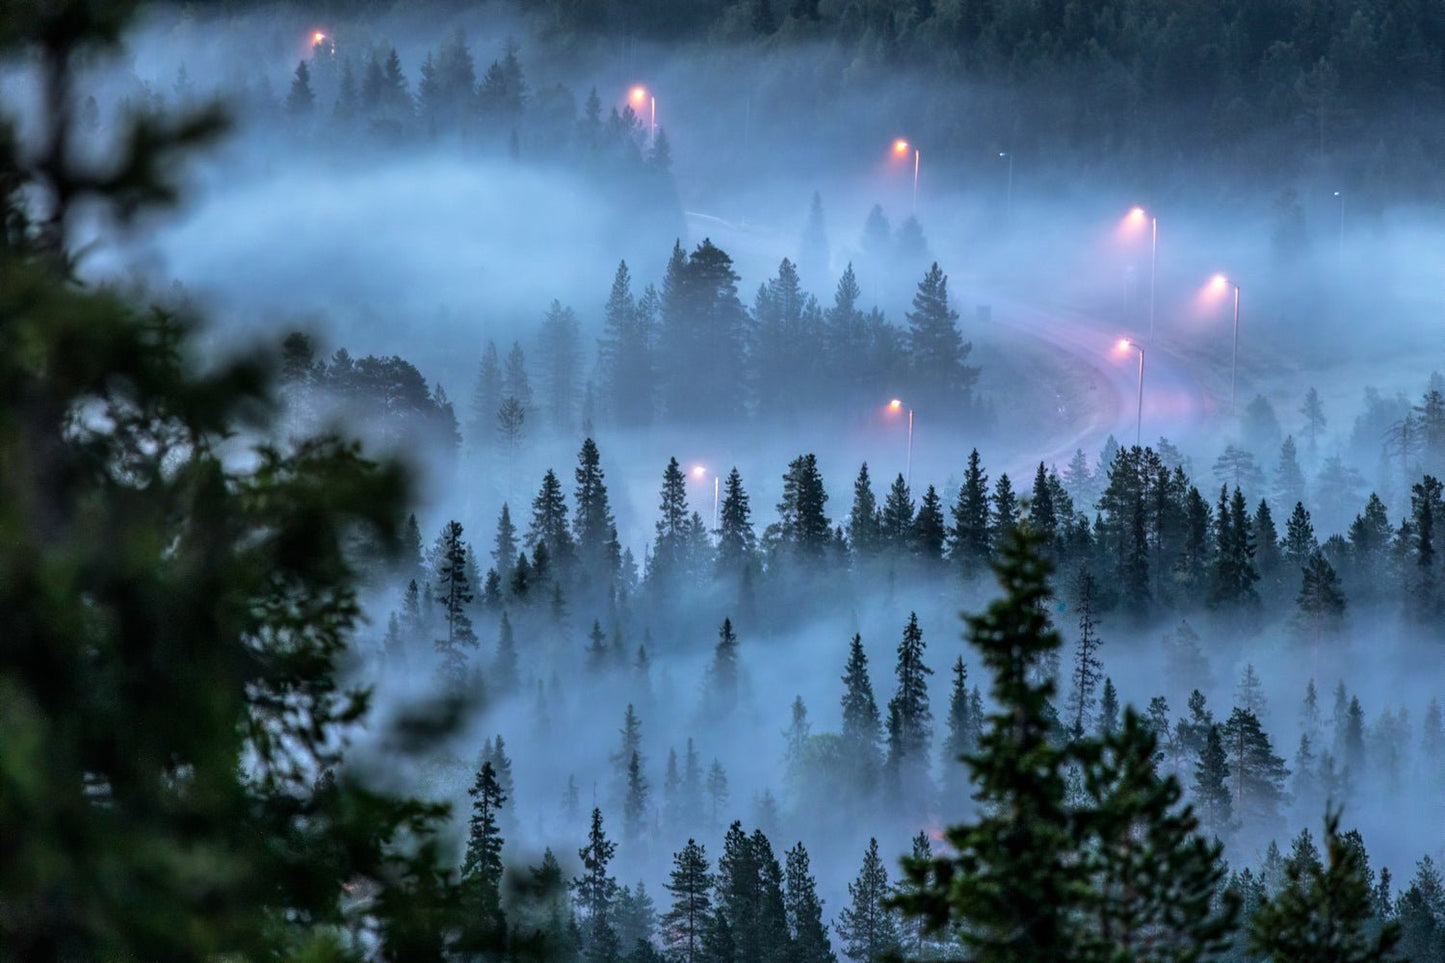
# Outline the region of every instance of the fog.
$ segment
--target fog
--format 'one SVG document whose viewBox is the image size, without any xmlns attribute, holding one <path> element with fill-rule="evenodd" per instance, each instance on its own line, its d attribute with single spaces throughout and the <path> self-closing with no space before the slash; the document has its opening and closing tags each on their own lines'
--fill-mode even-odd
<svg viewBox="0 0 1445 963">
<path fill-rule="evenodd" d="M 1173 446 L 1208 506 L 1234 477 L 1215 464 L 1229 444 L 1251 453 L 1264 477 L 1242 482 L 1251 513 L 1267 497 L 1280 537 L 1293 506 L 1276 474 L 1282 441 L 1293 436 L 1318 544 L 1346 530 L 1376 491 L 1394 528 L 1411 513 L 1410 486 L 1439 467 L 1431 439 L 1390 449 L 1390 434 L 1445 368 L 1440 208 L 1358 188 L 1352 161 L 1227 176 L 1227 164 L 1161 154 L 1148 169 L 1080 157 L 1001 122 L 1011 95 L 989 89 L 928 90 L 907 70 L 850 73 L 833 47 L 801 43 L 780 54 L 730 44 L 564 43 L 502 6 L 466 12 L 400 5 L 388 16 L 311 18 L 296 8 L 226 16 L 159 8 L 95 74 L 103 83 L 94 135 L 102 142 L 128 103 L 199 103 L 214 95 L 233 106 L 235 129 L 213 153 L 188 167 L 185 202 L 176 213 L 131 233 L 95 224 L 77 230 L 98 245 L 81 266 L 91 282 L 139 281 L 209 317 L 207 348 L 219 352 L 307 331 L 317 360 L 401 356 L 452 406 L 461 442 L 383 426 L 334 386 L 290 403 L 301 421 L 345 417 L 380 452 L 401 455 L 418 471 L 422 549 L 455 518 L 484 578 L 504 502 L 522 536 L 544 471 L 555 470 L 574 512 L 573 472 L 584 436 L 596 438 L 617 536 L 644 581 L 625 599 L 580 581 L 559 617 L 545 598 L 506 604 L 520 650 L 516 687 L 489 693 L 446 753 L 398 766 L 395 777 L 464 811 L 480 746 L 501 733 L 514 767 L 507 859 L 519 865 L 550 845 L 573 871 L 593 803 L 622 836 L 615 754 L 628 704 L 640 716 L 650 831 L 619 845 L 620 882 L 644 880 L 658 901 L 671 855 L 693 834 L 716 856 L 728 822 L 765 826 L 779 854 L 799 838 L 809 847 L 828 918 L 843 906 L 869 836 L 879 836 L 893 873 L 913 834 L 967 813 L 966 799 L 833 801 L 786 778 L 784 734 L 799 696 L 814 734 L 837 732 L 849 639 L 861 634 L 878 703 L 886 719 L 900 632 L 915 611 L 927 645 L 932 723 L 930 782 L 941 785 L 951 666 L 960 654 L 986 694 L 959 617 L 995 595 L 988 578 L 963 580 L 949 563 L 885 557 L 813 571 L 777 570 L 748 588 L 718 576 L 648 587 L 663 470 L 674 456 L 687 476 L 687 503 L 712 531 L 714 479 L 739 470 L 759 537 L 776 520 L 790 461 L 815 452 L 832 525 L 848 531 L 855 475 L 866 460 L 880 506 L 895 475 L 907 472 L 914 504 L 933 484 L 948 515 L 975 447 L 992 484 L 1005 472 L 1026 498 L 1039 463 L 1063 473 L 1081 450 L 1094 480 L 1065 486 L 1089 524 L 1107 479 L 1106 444 Z M 1273 748 L 1293 770 L 1306 683 L 1319 687 L 1318 751 L 1344 752 L 1330 718 L 1337 682 L 1363 706 L 1368 766 L 1351 774 L 1343 824 L 1361 829 L 1372 861 L 1405 883 L 1422 854 L 1442 855 L 1439 759 L 1427 755 L 1421 723 L 1440 686 L 1441 620 L 1407 618 L 1396 591 L 1350 596 L 1360 582 L 1347 573 L 1344 628 L 1310 646 L 1292 628 L 1299 576 L 1281 573 L 1250 620 L 1195 604 L 1118 605 L 1098 613 L 1104 671 L 1135 707 L 1166 695 L 1172 723 L 1198 687 L 1219 723 L 1228 716 L 1247 665 L 1259 673 Z M 828 387 L 793 400 L 756 386 L 736 418 L 723 397 L 701 398 L 698 415 L 620 423 L 601 400 L 605 304 L 620 261 L 628 263 L 634 297 L 662 288 L 674 242 L 690 253 L 706 239 L 730 255 L 744 308 L 788 257 L 825 311 L 850 263 L 862 291 L 859 306 L 903 330 L 921 277 L 937 262 L 978 380 L 956 405 L 935 401 L 900 368 L 851 389 L 834 370 L 804 375 Z M 417 119 L 391 131 L 334 116 L 343 68 L 394 47 L 414 95 L 423 61 L 461 29 L 480 79 L 513 39 L 526 75 L 529 114 L 494 128 L 432 133 Z M 374 575 L 359 678 L 376 685 L 382 713 L 437 688 L 433 611 L 400 657 L 383 651 L 389 617 L 402 610 L 406 577 Z M 670 164 L 648 166 L 650 111 L 625 136 L 636 157 L 581 156 L 547 139 L 572 130 L 594 88 L 605 119 L 645 83 L 670 150 Z M 537 400 L 513 444 L 497 442 L 488 412 L 474 430 L 472 400 L 486 343 L 523 349 Z M 725 767 L 729 797 L 718 818 L 678 827 L 663 812 L 665 765 L 692 738 L 702 765 Z M 545 413 L 542 322 L 554 300 L 576 312 L 575 397 L 561 421 Z M 1301 791 L 1272 831 L 1247 826 L 1226 840 L 1231 866 L 1260 865 L 1264 844 L 1319 825 L 1325 794 Z M 709 665 L 724 617 L 737 627 L 742 682 L 735 707 L 710 705 Z M 1058 574 L 1061 709 L 1078 631 L 1068 560 Z M 473 671 L 490 672 L 502 616 L 475 585 Z M 586 667 L 592 620 L 624 640 L 623 664 Z M 283 108 L 298 62 L 308 63 L 317 103 L 305 116 Z M 1166 644 L 1184 621 L 1198 634 L 1202 663 L 1184 669 Z M 1359 474 L 1344 497 L 1320 499 L 1331 457 Z M 1234 289 L 1210 291 L 1216 271 L 1239 286 L 1237 369 L 1232 382 Z M 1313 388 L 1327 420 L 1311 441 L 1301 407 Z M 892 238 L 881 248 L 864 231 L 875 204 L 889 220 Z M 806 241 L 814 192 L 821 200 L 826 248 Z M 924 243 L 897 240 L 913 213 Z M 580 809 L 563 803 L 569 777 L 579 789 Z M 1151 271 L 1149 219 L 1157 219 L 1157 258 Z M 714 384 L 705 363 L 695 372 L 699 393 Z M 23 100 L 23 64 L 6 81 Z M 644 676 L 633 666 L 642 643 L 651 662 Z"/>
</svg>

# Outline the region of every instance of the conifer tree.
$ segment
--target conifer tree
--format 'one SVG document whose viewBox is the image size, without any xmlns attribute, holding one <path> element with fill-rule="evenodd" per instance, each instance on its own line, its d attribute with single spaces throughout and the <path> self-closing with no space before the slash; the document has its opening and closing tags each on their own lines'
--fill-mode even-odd
<svg viewBox="0 0 1445 963">
<path fill-rule="evenodd" d="M 952 525 L 949 535 L 949 554 L 966 578 L 972 578 L 985 569 L 990 557 L 992 539 L 987 476 L 982 469 L 979 454 L 976 448 L 971 450 L 963 484 L 959 490 L 957 501 L 952 510 Z"/>
<path fill-rule="evenodd" d="M 1111 678 L 1105 676 L 1099 702 L 1099 715 L 1098 726 L 1101 736 L 1107 737 L 1115 732 L 1118 728 L 1120 716 L 1120 706 L 1116 690 Z"/>
<path fill-rule="evenodd" d="M 1313 860 L 1290 860 L 1286 866 L 1286 878 L 1281 889 L 1252 915 L 1249 934 L 1252 949 L 1279 963 L 1307 960 L 1319 963 L 1369 963 L 1394 958 L 1391 951 L 1400 938 L 1400 926 L 1391 920 L 1380 926 L 1374 918 L 1372 895 L 1361 850 L 1350 845 L 1338 832 L 1339 811 L 1329 811 L 1325 819 L 1326 864 Z"/>
<path fill-rule="evenodd" d="M 1040 462 L 1037 468 L 1032 490 L 1028 516 L 1030 525 L 1041 537 L 1045 546 L 1052 544 L 1057 536 L 1059 522 L 1048 475 L 1044 463 Z"/>
<path fill-rule="evenodd" d="M 504 610 L 499 619 L 497 648 L 492 667 L 490 686 L 498 693 L 504 695 L 515 692 L 519 684 L 518 657 L 513 629 L 508 612 Z"/>
<path fill-rule="evenodd" d="M 724 492 L 721 504 L 716 562 L 719 572 L 740 574 L 751 561 L 755 547 L 755 535 L 752 529 L 748 496 L 743 488 L 739 471 L 734 467 L 730 472 L 724 484 Z"/>
<path fill-rule="evenodd" d="M 822 900 L 816 895 L 816 883 L 810 871 L 808 854 L 801 841 L 786 853 L 785 882 L 785 902 L 788 926 L 791 938 L 787 959 L 788 963 L 836 963 L 827 929 L 822 919 Z"/>
<path fill-rule="evenodd" d="M 791 709 L 791 723 L 788 729 L 784 731 L 785 749 L 783 758 L 785 773 L 791 790 L 801 774 L 801 766 L 810 736 L 811 728 L 807 718 L 807 710 L 801 696 L 795 696 Z"/>
<path fill-rule="evenodd" d="M 464 650 L 478 648 L 478 643 L 467 609 L 474 600 L 465 565 L 467 548 L 462 539 L 463 528 L 459 522 L 451 521 L 445 527 L 439 540 L 438 566 L 436 573 L 436 601 L 442 605 L 446 629 L 445 638 L 436 639 L 435 646 L 443 661 L 443 672 L 454 685 L 461 682 L 467 657 Z"/>
<path fill-rule="evenodd" d="M 1299 464 L 1296 444 L 1292 435 L 1287 435 L 1281 446 L 1273 483 L 1273 493 L 1278 504 L 1285 505 L 1302 502 L 1305 496 L 1305 479 Z"/>
<path fill-rule="evenodd" d="M 864 559 L 872 557 L 878 549 L 881 539 L 879 512 L 869 474 L 866 460 L 861 466 L 854 484 L 854 497 L 849 516 L 848 533 L 849 543 L 855 558 Z"/>
<path fill-rule="evenodd" d="M 1308 442 L 1308 451 L 1312 460 L 1316 455 L 1319 435 L 1327 423 L 1322 404 L 1316 389 L 1312 386 L 1308 389 L 1299 413 L 1305 417 L 1305 425 L 1304 432 Z"/>
<path fill-rule="evenodd" d="M 1076 601 L 1079 612 L 1079 632 L 1071 678 L 1071 688 L 1069 705 L 1070 733 L 1074 739 L 1080 739 L 1091 729 L 1095 692 L 1102 679 L 1102 664 L 1097 655 L 1100 644 L 1096 631 L 1094 612 L 1095 581 L 1088 568 L 1079 572 L 1075 588 Z"/>
<path fill-rule="evenodd" d="M 1338 633 L 1343 625 L 1346 601 L 1334 569 L 1320 552 L 1313 552 L 1303 567 L 1301 587 L 1296 599 L 1297 609 L 1297 631 L 1315 646 L 1325 639 Z"/>
<path fill-rule="evenodd" d="M 600 809 L 594 808 L 592 812 L 587 845 L 578 850 L 578 856 L 582 863 L 583 874 L 572 881 L 572 888 L 583 916 L 586 952 L 586 958 L 593 963 L 607 963 L 619 957 L 618 941 L 612 918 L 619 891 L 617 880 L 607 872 L 616 851 L 616 844 L 607 839 Z"/>
<path fill-rule="evenodd" d="M 1001 544 L 1018 524 L 1019 518 L 1018 504 L 1008 475 L 1004 473 L 999 476 L 993 493 L 989 525 L 990 540 L 994 545 Z"/>
<path fill-rule="evenodd" d="M 963 658 L 959 655 L 953 667 L 948 716 L 948 732 L 944 746 L 942 773 L 943 796 L 945 808 L 956 812 L 967 798 L 969 786 L 967 772 L 962 760 L 977 750 L 981 721 L 974 711 L 967 683 L 968 679 L 967 671 Z"/>
<path fill-rule="evenodd" d="M 915 553 L 926 562 L 934 563 L 942 558 L 944 542 L 947 536 L 941 500 L 934 486 L 929 485 L 920 501 L 919 509 L 915 517 L 911 539 Z"/>
<path fill-rule="evenodd" d="M 909 327 L 909 351 L 913 370 L 926 395 L 941 402 L 956 404 L 969 402 L 969 393 L 978 374 L 977 369 L 964 364 L 972 345 L 962 339 L 957 326 L 958 314 L 948 303 L 947 279 L 935 261 L 919 283 L 913 299 L 913 310 L 906 314 Z"/>
<path fill-rule="evenodd" d="M 797 560 L 820 561 L 832 540 L 832 528 L 823 510 L 828 498 L 813 454 L 809 453 L 793 459 L 784 478 L 782 500 L 778 505 L 780 542 Z"/>
<path fill-rule="evenodd" d="M 863 649 L 860 636 L 855 634 L 850 644 L 849 655 L 842 680 L 845 688 L 842 698 L 842 734 L 844 758 L 849 769 L 850 783 L 859 787 L 862 794 L 867 795 L 876 787 L 878 774 L 882 762 L 879 746 L 882 734 L 879 712 L 867 668 L 867 656 Z"/>
<path fill-rule="evenodd" d="M 293 80 L 286 101 L 286 108 L 288 113 L 295 117 L 307 116 L 312 113 L 315 103 L 315 99 L 310 80 L 310 71 L 304 59 L 298 63 L 293 76 Z"/>
<path fill-rule="evenodd" d="M 671 905 L 661 918 L 662 943 L 679 963 L 701 963 L 708 958 L 704 953 L 711 908 L 710 891 L 714 883 L 704 847 L 690 838 L 684 848 L 673 855 L 673 865 L 666 888 L 671 897 Z"/>
<path fill-rule="evenodd" d="M 890 487 L 880 517 L 880 537 L 882 546 L 889 552 L 895 555 L 908 554 L 912 544 L 914 509 L 910 491 L 901 472 Z"/>
<path fill-rule="evenodd" d="M 1233 811 L 1247 830 L 1270 833 L 1280 822 L 1280 807 L 1284 800 L 1284 781 L 1289 773 L 1282 758 L 1275 754 L 1271 743 L 1254 713 L 1242 708 L 1235 708 L 1220 730 L 1230 772 Z"/>
<path fill-rule="evenodd" d="M 736 708 L 740 692 L 740 668 L 738 660 L 738 640 L 729 617 L 725 619 L 719 631 L 718 640 L 714 647 L 714 655 L 708 671 L 707 703 L 710 709 L 709 718 L 720 719 Z"/>
<path fill-rule="evenodd" d="M 709 805 L 709 824 L 714 828 L 720 825 L 729 797 L 728 781 L 725 769 L 718 760 L 714 759 L 709 768 L 706 779 L 706 789 Z"/>
<path fill-rule="evenodd" d="M 540 544 L 546 546 L 546 554 L 551 564 L 560 570 L 565 570 L 575 555 L 576 550 L 568 520 L 565 499 L 560 483 L 553 471 L 549 469 L 545 474 L 541 487 L 532 504 L 532 518 L 525 539 L 526 547 L 533 549 Z"/>
<path fill-rule="evenodd" d="M 920 809 L 931 796 L 928 780 L 929 749 L 932 737 L 932 717 L 928 699 L 927 678 L 933 671 L 923 662 L 924 644 L 916 613 L 911 613 L 898 648 L 896 670 L 897 690 L 888 707 L 886 764 L 897 803 L 913 811 Z"/>
<path fill-rule="evenodd" d="M 573 530 L 578 558 L 586 573 L 608 585 L 616 578 L 620 565 L 620 548 L 616 536 L 616 525 L 611 512 L 598 450 L 594 440 L 586 438 L 578 455 L 579 463 L 575 473 L 577 485 L 575 492 L 576 509 Z"/>
<path fill-rule="evenodd" d="M 1281 543 L 1281 550 L 1291 573 L 1303 568 L 1310 556 L 1318 551 L 1318 545 L 1309 513 L 1302 504 L 1297 502 L 1287 523 L 1284 537 Z"/>
<path fill-rule="evenodd" d="M 658 520 L 655 526 L 656 535 L 649 563 L 649 574 L 663 582 L 676 581 L 685 562 L 687 552 L 689 513 L 686 494 L 686 479 L 675 457 L 672 457 L 664 471 Z"/>
<path fill-rule="evenodd" d="M 1229 769 L 1218 725 L 1210 725 L 1204 747 L 1195 765 L 1192 791 L 1201 815 L 1201 822 L 1214 839 L 1226 839 L 1232 827 L 1232 794 L 1228 786 Z"/>
<path fill-rule="evenodd" d="M 876 837 L 870 839 L 859 875 L 848 887 L 851 904 L 840 912 L 836 927 L 843 944 L 843 955 L 856 963 L 879 963 L 900 953 L 903 948 L 896 917 L 887 902 L 891 894 L 887 871 L 879 855 Z"/>
<path fill-rule="evenodd" d="M 472 802 L 466 850 L 461 875 L 469 902 L 468 912 L 476 932 L 470 937 L 480 946 L 494 946 L 501 942 L 506 932 L 506 920 L 502 905 L 501 887 L 503 872 L 501 853 L 504 843 L 498 823 L 498 813 L 507 798 L 502 790 L 491 762 L 482 760 L 473 785 L 467 790 Z"/>
<path fill-rule="evenodd" d="M 493 550 L 490 554 L 499 578 L 504 583 L 509 583 L 515 559 L 519 551 L 516 528 L 511 518 L 508 504 L 504 502 L 498 518 Z"/>
<path fill-rule="evenodd" d="M 580 327 L 575 312 L 554 299 L 543 319 L 538 336 L 541 376 L 545 402 L 552 425 L 557 431 L 565 431 L 571 427 L 578 411 L 582 358 Z"/>
<path fill-rule="evenodd" d="M 489 447 L 491 438 L 494 433 L 497 414 L 503 400 L 502 373 L 500 357 L 494 341 L 489 339 L 484 347 L 478 371 L 478 377 L 471 399 L 468 427 L 468 440 L 474 451 L 481 451 Z"/>
</svg>

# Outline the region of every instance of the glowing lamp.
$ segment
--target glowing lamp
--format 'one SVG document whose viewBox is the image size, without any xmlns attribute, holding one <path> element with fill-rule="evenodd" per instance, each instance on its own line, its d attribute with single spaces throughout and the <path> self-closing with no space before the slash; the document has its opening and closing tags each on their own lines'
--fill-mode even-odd
<svg viewBox="0 0 1445 963">
<path fill-rule="evenodd" d="M 319 45 L 326 40 L 326 35 L 322 32 L 318 31 L 314 33 L 312 38 L 313 46 Z"/>
<path fill-rule="evenodd" d="M 692 473 L 695 477 L 700 478 L 704 477 L 707 471 L 704 466 L 699 465 L 692 468 Z"/>
<path fill-rule="evenodd" d="M 1122 351 L 1123 350 L 1127 350 L 1131 345 L 1131 340 L 1126 338 L 1122 339 L 1118 342 L 1118 349 Z"/>
<path fill-rule="evenodd" d="M 1226 275 L 1220 273 L 1214 275 L 1211 280 L 1211 285 L 1214 290 L 1219 291 L 1223 291 L 1230 283 Z"/>
<path fill-rule="evenodd" d="M 907 153 L 910 148 L 909 142 L 903 139 L 897 139 L 893 146 L 894 152 L 901 155 Z"/>
<path fill-rule="evenodd" d="M 902 407 L 902 403 L 900 399 L 894 399 L 889 402 L 889 408 L 894 411 L 899 411 Z"/>
<path fill-rule="evenodd" d="M 631 99 L 639 104 L 645 102 L 647 95 L 647 89 L 641 86 L 637 86 L 631 89 L 630 95 Z"/>
</svg>

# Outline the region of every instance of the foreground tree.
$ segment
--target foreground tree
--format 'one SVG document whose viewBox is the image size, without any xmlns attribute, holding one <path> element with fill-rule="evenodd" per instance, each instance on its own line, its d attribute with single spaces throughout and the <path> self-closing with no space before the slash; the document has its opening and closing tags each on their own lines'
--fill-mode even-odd
<svg viewBox="0 0 1445 963">
<path fill-rule="evenodd" d="M 1289 860 L 1286 865 L 1286 880 L 1279 892 L 1256 912 L 1250 925 L 1250 940 L 1256 951 L 1277 962 L 1307 960 L 1317 963 L 1366 963 L 1393 958 L 1391 951 L 1400 938 L 1399 923 L 1387 921 L 1381 926 L 1376 923 L 1371 889 L 1363 859 L 1363 850 L 1338 832 L 1339 811 L 1327 812 L 1325 826 L 1327 865 L 1317 860 Z"/>
<path fill-rule="evenodd" d="M 407 486 L 401 470 L 365 461 L 355 444 L 332 437 L 273 444 L 267 357 L 198 362 L 191 324 L 71 280 L 67 237 L 77 204 L 127 217 L 175 195 L 170 158 L 219 129 L 216 115 L 132 116 L 108 157 L 73 149 L 80 64 L 121 35 L 135 6 L 116 2 L 34 6 L 0 16 L 0 56 L 34 65 L 35 138 L 23 161 L 12 137 L 0 138 L 0 578 L 0 944 L 14 960 L 292 958 L 441 959 L 456 930 L 458 901 L 435 830 L 446 809 L 371 788 L 343 752 L 351 732 L 367 716 L 368 695 L 339 681 L 360 613 L 351 544 L 396 548 Z"/>
</svg>

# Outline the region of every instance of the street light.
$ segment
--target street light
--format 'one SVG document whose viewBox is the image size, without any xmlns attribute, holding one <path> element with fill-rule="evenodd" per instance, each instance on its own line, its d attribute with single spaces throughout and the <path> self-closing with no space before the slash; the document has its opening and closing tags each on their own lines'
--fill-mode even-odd
<svg viewBox="0 0 1445 963">
<path fill-rule="evenodd" d="M 889 402 L 888 409 L 893 412 L 897 412 L 907 407 L 908 415 L 908 439 L 905 478 L 905 484 L 911 486 L 911 456 L 913 440 L 914 409 L 910 406 L 906 406 L 900 399 L 895 398 Z"/>
<path fill-rule="evenodd" d="M 714 472 L 713 522 L 712 529 L 715 533 L 718 528 L 719 498 L 720 479 Z M 697 465 L 692 468 L 692 475 L 700 480 L 710 473 L 705 466 Z"/>
<path fill-rule="evenodd" d="M 894 142 L 893 149 L 894 153 L 900 157 L 905 156 L 911 148 L 914 155 L 913 188 L 911 213 L 916 214 L 917 197 L 920 162 L 920 150 L 905 139 L 900 138 Z"/>
<path fill-rule="evenodd" d="M 1214 290 L 1221 293 L 1228 287 L 1232 287 L 1234 292 L 1233 335 L 1233 343 L 1231 367 L 1231 383 L 1230 408 L 1231 416 L 1235 411 L 1237 374 L 1237 363 L 1239 324 L 1240 286 L 1220 272 L 1212 278 L 1211 285 Z"/>
<path fill-rule="evenodd" d="M 636 105 L 634 109 L 639 111 L 644 104 L 648 104 L 650 111 L 649 142 L 655 141 L 656 127 L 656 99 L 646 87 L 639 85 L 633 87 L 630 92 L 630 100 Z"/>
<path fill-rule="evenodd" d="M 1155 295 L 1157 271 L 1157 217 L 1149 214 L 1142 206 L 1134 206 L 1128 216 L 1130 221 L 1142 225 L 1146 218 L 1150 222 L 1151 234 L 1151 273 L 1149 303 L 1149 317 L 1148 340 L 1151 345 L 1154 335 L 1155 311 Z"/>
<path fill-rule="evenodd" d="M 1007 160 L 1007 176 L 1006 197 L 1005 224 L 1011 223 L 1011 204 L 1013 155 L 1008 151 L 1001 151 L 998 156 Z"/>
<path fill-rule="evenodd" d="M 1336 190 L 1333 195 L 1339 199 L 1339 226 L 1338 249 L 1338 258 L 1340 267 L 1343 267 L 1344 224 L 1345 212 L 1345 199 L 1342 191 Z"/>
<path fill-rule="evenodd" d="M 1144 368 L 1145 347 L 1126 338 L 1120 340 L 1118 346 L 1120 350 L 1126 350 L 1133 349 L 1139 352 L 1138 378 L 1138 399 L 1136 417 L 1136 447 L 1141 446 L 1142 430 L 1142 411 Z"/>
</svg>

